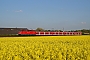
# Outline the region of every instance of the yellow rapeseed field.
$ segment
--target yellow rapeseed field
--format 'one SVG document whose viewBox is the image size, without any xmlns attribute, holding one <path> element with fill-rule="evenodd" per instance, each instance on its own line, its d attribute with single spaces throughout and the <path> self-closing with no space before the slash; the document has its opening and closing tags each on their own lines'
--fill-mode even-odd
<svg viewBox="0 0 90 60">
<path fill-rule="evenodd" d="M 34 36 L 30 37 L 1 37 L 0 40 L 0 60 L 90 60 L 90 36 Z"/>
</svg>

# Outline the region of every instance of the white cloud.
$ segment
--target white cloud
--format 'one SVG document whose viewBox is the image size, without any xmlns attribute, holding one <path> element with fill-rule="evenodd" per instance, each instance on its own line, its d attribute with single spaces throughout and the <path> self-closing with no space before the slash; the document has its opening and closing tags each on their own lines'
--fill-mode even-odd
<svg viewBox="0 0 90 60">
<path fill-rule="evenodd" d="M 86 22 L 81 22 L 81 24 L 86 24 Z"/>
<path fill-rule="evenodd" d="M 21 10 L 16 10 L 18 11 L 14 11 L 17 12 L 24 12 Z"/>
</svg>

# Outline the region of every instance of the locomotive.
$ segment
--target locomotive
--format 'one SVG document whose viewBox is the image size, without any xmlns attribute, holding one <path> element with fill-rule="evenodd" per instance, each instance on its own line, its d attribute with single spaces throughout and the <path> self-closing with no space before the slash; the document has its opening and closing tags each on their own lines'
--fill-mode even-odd
<svg viewBox="0 0 90 60">
<path fill-rule="evenodd" d="M 34 36 L 32 35 L 37 36 L 62 36 L 75 35 L 82 35 L 82 32 L 51 32 L 53 31 L 48 32 L 44 32 L 32 30 L 23 30 L 19 32 L 18 35 L 29 35 Z"/>
</svg>

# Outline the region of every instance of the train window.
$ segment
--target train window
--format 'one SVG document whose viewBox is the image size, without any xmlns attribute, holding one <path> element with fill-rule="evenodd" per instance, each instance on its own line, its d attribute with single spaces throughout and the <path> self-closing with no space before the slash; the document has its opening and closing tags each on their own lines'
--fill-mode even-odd
<svg viewBox="0 0 90 60">
<path fill-rule="evenodd" d="M 58 34 L 58 32 L 55 33 Z"/>
<path fill-rule="evenodd" d="M 49 34 L 49 32 L 45 32 L 45 34 Z"/>
<path fill-rule="evenodd" d="M 61 34 L 63 33 L 58 33 Z"/>
<path fill-rule="evenodd" d="M 71 32 L 70 34 L 72 34 Z"/>
<path fill-rule="evenodd" d="M 44 34 L 44 32 L 40 32 L 40 34 Z"/>
<path fill-rule="evenodd" d="M 69 34 L 68 32 L 67 34 Z"/>
<path fill-rule="evenodd" d="M 65 34 L 67 33 L 62 33 Z"/>
<path fill-rule="evenodd" d="M 54 32 L 50 32 L 50 34 L 54 34 Z"/>
</svg>

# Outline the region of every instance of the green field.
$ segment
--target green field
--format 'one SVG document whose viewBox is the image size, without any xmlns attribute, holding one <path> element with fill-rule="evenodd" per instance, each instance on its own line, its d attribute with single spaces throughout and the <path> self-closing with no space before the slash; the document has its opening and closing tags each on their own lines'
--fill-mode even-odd
<svg viewBox="0 0 90 60">
<path fill-rule="evenodd" d="M 33 36 L 35 37 L 0 37 L 0 60 L 90 60 L 90 36 L 40 36 L 42 37 L 38 36 Z"/>
</svg>

